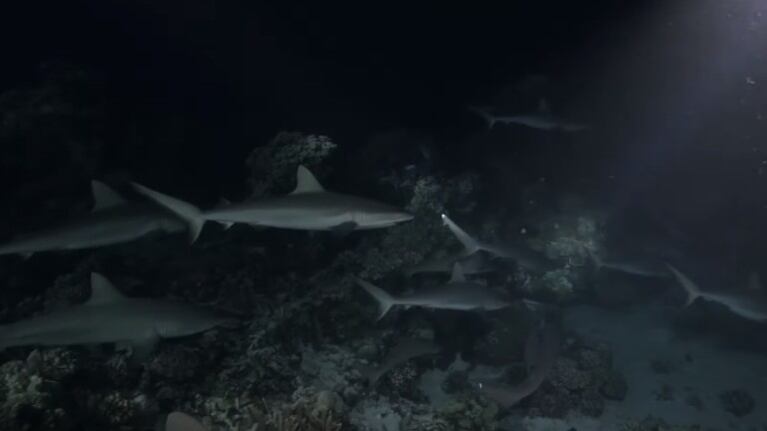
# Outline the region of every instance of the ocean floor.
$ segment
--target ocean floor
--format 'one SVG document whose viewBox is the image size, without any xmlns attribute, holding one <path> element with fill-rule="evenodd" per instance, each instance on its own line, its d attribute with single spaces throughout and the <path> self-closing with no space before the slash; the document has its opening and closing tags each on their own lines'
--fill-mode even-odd
<svg viewBox="0 0 767 431">
<path fill-rule="evenodd" d="M 760 354 L 726 349 L 715 338 L 701 334 L 695 337 L 679 338 L 671 326 L 670 319 L 672 312 L 684 312 L 660 306 L 646 305 L 623 311 L 607 310 L 591 306 L 574 306 L 565 312 L 565 327 L 582 335 L 605 341 L 612 346 L 614 368 L 623 373 L 628 381 L 628 394 L 623 402 L 608 402 L 604 414 L 599 418 L 572 417 L 565 420 L 555 420 L 543 418 L 518 418 L 504 428 L 543 431 L 575 430 L 579 431 L 604 430 L 620 430 L 623 424 L 649 416 L 661 419 L 672 425 L 700 425 L 702 429 L 735 430 L 767 429 L 767 358 Z M 724 409 L 720 394 L 737 389 L 746 390 L 756 402 L 753 411 L 741 417 L 737 417 Z"/>
</svg>

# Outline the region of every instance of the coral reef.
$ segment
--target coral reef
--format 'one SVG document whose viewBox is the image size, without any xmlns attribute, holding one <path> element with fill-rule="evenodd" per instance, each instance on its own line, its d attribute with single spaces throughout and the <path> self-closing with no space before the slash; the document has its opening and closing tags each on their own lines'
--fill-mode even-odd
<svg viewBox="0 0 767 431">
<path fill-rule="evenodd" d="M 1 428 L 9 430 L 19 430 L 30 429 L 32 424 L 24 421 L 32 416 L 40 416 L 55 409 L 51 404 L 51 392 L 46 389 L 43 378 L 38 374 L 30 373 L 23 361 L 11 361 L 0 366 L 0 399 L 3 403 L 0 407 L 0 414 Z M 34 422 L 45 422 L 45 419 L 35 418 Z"/>
<path fill-rule="evenodd" d="M 589 284 L 585 282 L 589 273 L 591 254 L 601 250 L 604 239 L 604 216 L 593 210 L 581 209 L 577 211 L 550 215 L 542 219 L 535 227 L 537 234 L 528 236 L 528 245 L 558 263 L 557 267 L 540 275 L 530 274 L 520 267 L 515 275 L 519 286 L 530 295 L 557 302 L 563 302 L 572 300 L 582 293 Z"/>
<path fill-rule="evenodd" d="M 571 412 L 578 412 L 586 416 L 599 417 L 604 411 L 605 399 L 618 400 L 624 398 L 628 389 L 625 378 L 613 367 L 609 346 L 599 343 L 594 343 L 581 339 L 571 343 L 556 362 L 547 380 L 536 393 L 531 396 L 530 408 L 533 415 L 561 418 Z"/>
<path fill-rule="evenodd" d="M 437 411 L 436 416 L 451 425 L 451 429 L 457 431 L 488 431 L 496 429 L 496 417 L 498 413 L 498 406 L 493 403 L 488 403 L 472 396 L 465 396 L 461 397 L 453 398 L 446 405 Z"/>
</svg>

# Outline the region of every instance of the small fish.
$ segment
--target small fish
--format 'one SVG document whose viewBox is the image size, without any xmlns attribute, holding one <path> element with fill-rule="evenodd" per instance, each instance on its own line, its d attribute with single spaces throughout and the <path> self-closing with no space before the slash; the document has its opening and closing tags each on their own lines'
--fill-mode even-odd
<svg viewBox="0 0 767 431">
<path fill-rule="evenodd" d="M 355 282 L 364 289 L 378 301 L 380 307 L 379 320 L 385 316 L 393 305 L 414 306 L 436 309 L 467 310 L 495 310 L 507 307 L 510 303 L 490 289 L 477 283 L 467 281 L 461 269 L 460 264 L 456 263 L 451 279 L 445 286 L 434 288 L 423 289 L 415 293 L 398 297 L 393 296 L 369 282 L 355 277 Z"/>
<path fill-rule="evenodd" d="M 671 265 L 667 265 L 669 269 L 679 283 L 687 293 L 687 300 L 684 307 L 689 306 L 699 298 L 718 303 L 726 307 L 735 314 L 752 321 L 761 322 L 767 321 L 767 296 L 760 287 L 751 286 L 743 291 L 723 292 L 703 291 L 700 287 L 684 274 Z"/>
<path fill-rule="evenodd" d="M 242 223 L 257 226 L 305 230 L 321 230 L 343 232 L 390 227 L 413 219 L 413 215 L 391 206 L 369 199 L 327 191 L 307 168 L 302 165 L 297 168 L 297 186 L 293 192 L 284 196 L 265 198 L 232 204 L 207 211 L 203 211 L 191 204 L 155 191 L 136 183 L 133 184 L 137 191 L 149 197 L 186 220 L 190 227 L 190 241 L 194 243 L 206 221 L 215 221 L 226 226 L 233 223 Z"/>
<path fill-rule="evenodd" d="M 407 337 L 399 340 L 394 347 L 390 349 L 386 356 L 377 367 L 363 370 L 363 375 L 367 378 L 370 385 L 375 385 L 380 378 L 394 368 L 414 358 L 427 355 L 438 353 L 440 349 L 433 341 L 424 339 Z"/>
</svg>

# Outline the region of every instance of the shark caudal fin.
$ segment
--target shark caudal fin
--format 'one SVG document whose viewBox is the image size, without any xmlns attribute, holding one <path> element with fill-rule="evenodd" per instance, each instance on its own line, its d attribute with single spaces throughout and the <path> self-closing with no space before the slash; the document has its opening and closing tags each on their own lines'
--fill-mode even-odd
<svg viewBox="0 0 767 431">
<path fill-rule="evenodd" d="M 468 109 L 484 119 L 486 121 L 488 129 L 492 129 L 496 123 L 496 119 L 486 108 L 482 108 L 475 106 L 469 106 Z"/>
<path fill-rule="evenodd" d="M 687 299 L 685 305 L 686 308 L 691 305 L 697 298 L 701 296 L 701 291 L 697 284 L 696 284 L 690 279 L 670 264 L 665 264 L 674 276 L 678 282 L 685 290 L 687 294 Z"/>
<path fill-rule="evenodd" d="M 469 255 L 486 248 L 481 243 L 469 235 L 461 228 L 452 221 L 444 212 L 441 216 L 444 224 L 447 225 L 450 230 L 464 247 L 466 251 L 466 255 Z"/>
<path fill-rule="evenodd" d="M 137 183 L 132 183 L 133 187 L 140 193 L 146 196 L 176 214 L 188 223 L 189 237 L 190 243 L 193 243 L 198 237 L 202 229 L 205 222 L 199 209 L 191 204 L 176 198 L 155 191 Z"/>
<path fill-rule="evenodd" d="M 393 297 L 382 289 L 368 282 L 357 277 L 354 277 L 354 281 L 364 289 L 372 296 L 374 297 L 379 304 L 379 313 L 378 320 L 382 319 L 396 302 L 395 298 Z"/>
</svg>

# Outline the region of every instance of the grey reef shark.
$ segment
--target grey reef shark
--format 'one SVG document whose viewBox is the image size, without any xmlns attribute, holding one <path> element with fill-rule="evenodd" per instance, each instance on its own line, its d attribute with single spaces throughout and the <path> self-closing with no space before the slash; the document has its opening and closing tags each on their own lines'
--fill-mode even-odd
<svg viewBox="0 0 767 431">
<path fill-rule="evenodd" d="M 498 115 L 494 113 L 492 109 L 486 107 L 470 106 L 469 110 L 483 118 L 487 123 L 489 129 L 494 128 L 497 124 L 514 125 L 520 125 L 535 129 L 547 131 L 557 131 L 569 133 L 582 131 L 591 128 L 586 124 L 580 123 L 572 121 L 556 116 L 551 113 L 546 100 L 541 100 L 537 112 L 511 115 Z"/>
<path fill-rule="evenodd" d="M 190 242 L 194 242 L 199 235 L 206 221 L 213 221 L 226 225 L 237 223 L 259 226 L 289 229 L 347 232 L 351 231 L 384 228 L 414 219 L 413 215 L 392 206 L 369 199 L 326 190 L 306 167 L 302 165 L 297 168 L 297 184 L 295 190 L 287 195 L 263 198 L 236 203 L 220 208 L 204 211 L 191 204 L 134 183 L 134 187 L 140 192 L 177 214 L 189 223 Z"/>
<path fill-rule="evenodd" d="M 460 263 L 455 263 L 451 278 L 446 285 L 421 289 L 413 293 L 400 296 L 393 296 L 382 289 L 362 279 L 355 278 L 356 283 L 376 299 L 379 304 L 379 320 L 384 317 L 393 306 L 398 305 L 409 307 L 422 307 L 430 309 L 441 309 L 469 311 L 474 310 L 484 310 L 491 311 L 501 309 L 509 306 L 510 302 L 490 288 L 479 283 L 467 280 L 461 268 Z"/>
<path fill-rule="evenodd" d="M 98 181 L 92 181 L 91 185 L 94 203 L 91 213 L 83 217 L 65 223 L 59 226 L 22 236 L 0 246 L 0 255 L 17 254 L 28 257 L 35 253 L 48 251 L 88 249 L 133 241 L 153 233 L 173 233 L 185 231 L 186 225 L 183 220 L 163 208 L 152 203 L 129 203 L 109 187 Z"/>
<path fill-rule="evenodd" d="M 204 307 L 167 300 L 126 297 L 101 274 L 91 273 L 91 296 L 85 303 L 60 310 L 0 326 L 0 349 L 19 346 L 53 346 L 94 345 L 106 343 L 115 343 L 132 351 L 134 361 L 146 360 L 160 340 L 198 334 L 222 325 L 229 326 L 234 323 L 234 319 Z"/>
</svg>

